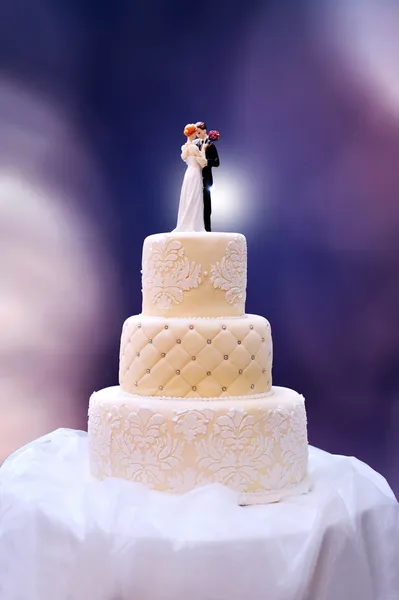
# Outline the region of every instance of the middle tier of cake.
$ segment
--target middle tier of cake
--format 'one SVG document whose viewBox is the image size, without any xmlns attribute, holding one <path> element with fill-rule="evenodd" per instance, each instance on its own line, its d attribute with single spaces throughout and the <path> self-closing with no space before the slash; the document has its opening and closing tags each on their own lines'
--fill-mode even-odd
<svg viewBox="0 0 399 600">
<path fill-rule="evenodd" d="M 246 315 L 242 317 L 212 318 L 167 318 L 136 315 L 129 318 L 124 324 L 121 339 L 119 381 L 121 387 L 125 392 L 151 396 L 216 398 L 226 396 L 241 396 L 266 393 L 272 389 L 272 342 L 270 324 L 265 318 L 255 315 Z"/>
</svg>

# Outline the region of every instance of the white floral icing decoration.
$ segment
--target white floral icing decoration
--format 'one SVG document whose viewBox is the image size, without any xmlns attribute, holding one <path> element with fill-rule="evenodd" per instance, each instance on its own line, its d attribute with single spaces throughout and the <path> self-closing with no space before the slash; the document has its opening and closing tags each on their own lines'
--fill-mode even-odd
<svg viewBox="0 0 399 600">
<path fill-rule="evenodd" d="M 89 436 L 92 473 L 100 478 L 115 476 L 142 483 L 156 490 L 160 485 L 165 490 L 182 493 L 204 483 L 217 482 L 226 485 L 239 492 L 246 492 L 258 481 L 258 493 L 281 490 L 300 483 L 306 471 L 307 457 L 306 415 L 303 398 L 291 409 L 262 410 L 248 412 L 244 409 L 231 409 L 222 415 L 207 406 L 201 410 L 189 408 L 175 411 L 169 419 L 144 405 L 132 410 L 129 406 L 121 404 L 104 413 L 101 409 L 101 404 L 91 404 L 89 412 Z"/>
<path fill-rule="evenodd" d="M 180 241 L 174 240 L 164 236 L 163 238 L 153 243 L 150 249 L 149 256 L 146 263 L 145 274 L 143 269 L 143 290 L 147 291 L 151 296 L 152 302 L 160 309 L 165 310 L 169 310 L 172 304 L 178 304 L 184 301 L 184 292 L 194 288 L 198 288 L 201 282 L 201 265 L 189 261 L 185 254 L 184 248 Z"/>
<path fill-rule="evenodd" d="M 246 297 L 247 273 L 247 248 L 245 238 L 241 235 L 228 243 L 225 255 L 222 260 L 211 267 L 211 280 L 216 290 L 220 289 L 226 292 L 225 296 L 227 302 L 233 305 L 237 308 L 244 310 Z"/>
</svg>

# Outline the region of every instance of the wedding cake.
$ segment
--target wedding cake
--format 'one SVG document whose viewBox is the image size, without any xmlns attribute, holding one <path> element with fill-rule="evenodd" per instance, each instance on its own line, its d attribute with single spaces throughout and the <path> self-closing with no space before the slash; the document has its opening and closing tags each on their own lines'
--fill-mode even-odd
<svg viewBox="0 0 399 600">
<path fill-rule="evenodd" d="M 116 477 L 142 483 L 154 490 L 179 494 L 207 484 L 219 483 L 238 491 L 238 502 L 243 505 L 278 501 L 287 496 L 308 491 L 307 468 L 308 451 L 306 415 L 303 397 L 293 390 L 272 385 L 272 342 L 270 326 L 266 318 L 245 313 L 247 273 L 247 247 L 245 237 L 239 233 L 199 232 L 174 232 L 149 236 L 144 240 L 142 270 L 142 314 L 128 318 L 123 327 L 120 349 L 119 385 L 94 393 L 90 399 L 88 428 L 91 472 L 97 478 Z"/>
</svg>

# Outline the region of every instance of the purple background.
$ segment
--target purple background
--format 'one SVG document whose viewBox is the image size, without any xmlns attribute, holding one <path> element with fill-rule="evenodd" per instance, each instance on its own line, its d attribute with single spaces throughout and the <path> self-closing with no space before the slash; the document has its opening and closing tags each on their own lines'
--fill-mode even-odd
<svg viewBox="0 0 399 600">
<path fill-rule="evenodd" d="M 178 155 L 185 123 L 201 119 L 223 134 L 218 146 L 222 164 L 215 174 L 215 228 L 244 232 L 249 250 L 248 312 L 262 314 L 271 321 L 275 348 L 274 382 L 300 390 L 307 399 L 310 442 L 331 452 L 356 455 L 382 472 L 399 492 L 399 70 L 396 65 L 399 48 L 399 4 L 388 0 L 255 1 L 218 3 L 203 0 L 200 4 L 159 0 L 139 2 L 3 0 L 0 7 L 0 360 L 0 460 L 24 442 L 60 426 L 85 428 L 88 396 L 95 389 L 117 383 L 119 339 L 123 319 L 140 311 L 140 268 L 142 240 L 150 233 L 170 230 L 175 224 L 179 187 L 184 167 Z"/>
</svg>

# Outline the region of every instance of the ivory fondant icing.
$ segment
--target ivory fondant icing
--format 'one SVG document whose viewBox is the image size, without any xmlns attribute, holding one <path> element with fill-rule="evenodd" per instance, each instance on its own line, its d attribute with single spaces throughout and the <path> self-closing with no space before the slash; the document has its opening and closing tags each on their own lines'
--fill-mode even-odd
<svg viewBox="0 0 399 600">
<path fill-rule="evenodd" d="M 271 386 L 272 344 L 270 326 L 267 320 L 257 315 L 222 319 L 212 318 L 163 318 L 138 315 L 129 318 L 124 324 L 121 341 L 119 381 L 121 388 L 127 392 L 152 396 L 191 397 L 213 397 L 236 396 L 268 392 Z"/>
<path fill-rule="evenodd" d="M 241 234 L 200 232 L 182 233 L 173 232 L 165 234 L 157 234 L 147 237 L 144 242 L 142 268 L 143 315 L 148 316 L 181 317 L 215 317 L 240 316 L 245 313 L 245 308 L 247 273 L 247 249 L 245 237 Z"/>
<path fill-rule="evenodd" d="M 119 386 L 92 394 L 89 411 L 90 470 L 97 478 L 118 477 L 142 483 L 155 490 L 179 494 L 202 485 L 219 482 L 238 492 L 241 505 L 277 501 L 287 496 L 307 491 L 307 457 L 308 449 L 305 405 L 302 396 L 289 389 L 272 387 L 272 340 L 269 322 L 261 316 L 245 314 L 247 263 L 246 237 L 236 233 L 173 232 L 150 236 L 144 241 L 142 274 L 143 294 L 142 314 L 128 318 L 123 327 L 120 349 Z"/>
<path fill-rule="evenodd" d="M 174 493 L 183 493 L 201 485 L 216 483 L 226 485 L 238 492 L 241 505 L 276 501 L 287 496 L 307 491 L 308 486 L 306 474 L 308 451 L 306 428 L 306 415 L 302 396 L 287 388 L 273 388 L 271 394 L 245 400 L 230 398 L 209 401 L 161 399 L 128 394 L 117 387 L 105 389 L 91 396 L 89 412 L 89 447 L 92 472 L 97 478 L 118 477 L 144 484 L 151 489 Z"/>
</svg>

